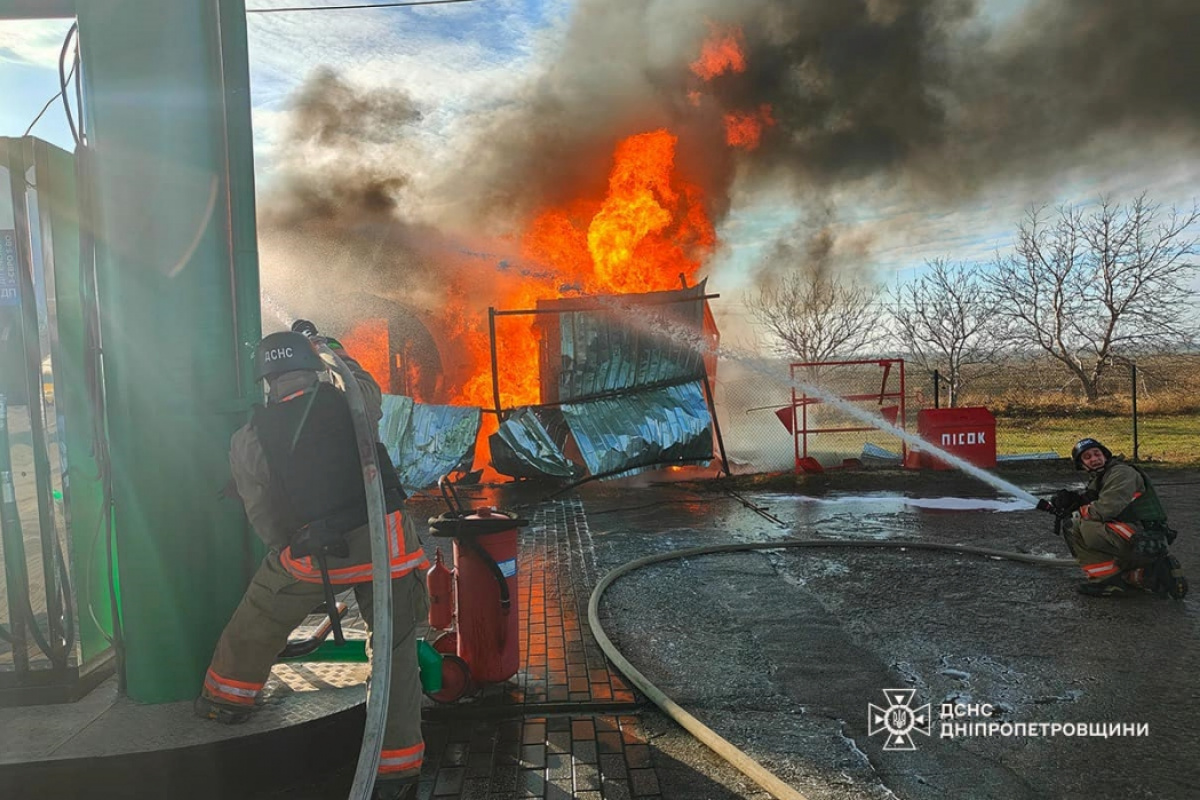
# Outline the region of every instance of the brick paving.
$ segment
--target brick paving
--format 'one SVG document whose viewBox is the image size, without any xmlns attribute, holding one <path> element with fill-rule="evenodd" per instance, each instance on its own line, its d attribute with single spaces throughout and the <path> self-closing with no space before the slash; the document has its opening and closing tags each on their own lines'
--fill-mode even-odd
<svg viewBox="0 0 1200 800">
<path fill-rule="evenodd" d="M 654 751 L 639 727 L 637 715 L 605 715 L 567 714 L 544 717 L 525 717 L 514 719 L 461 721 L 426 726 L 427 759 L 419 794 L 420 798 L 488 798 L 561 798 L 574 797 L 592 800 L 662 796 L 654 763 Z"/>
<path fill-rule="evenodd" d="M 598 800 L 662 796 L 653 747 L 639 727 L 640 699 L 620 675 L 612 671 L 588 627 L 585 609 L 598 578 L 594 547 L 581 499 L 566 499 L 542 503 L 521 531 L 519 556 L 520 670 L 513 680 L 503 685 L 487 687 L 466 702 L 426 708 L 426 758 L 419 797 L 428 799 L 575 798 Z"/>
</svg>

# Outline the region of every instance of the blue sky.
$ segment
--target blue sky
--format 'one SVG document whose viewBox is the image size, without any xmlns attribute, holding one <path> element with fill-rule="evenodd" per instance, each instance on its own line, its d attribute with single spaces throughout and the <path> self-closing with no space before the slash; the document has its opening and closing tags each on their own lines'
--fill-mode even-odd
<svg viewBox="0 0 1200 800">
<path fill-rule="evenodd" d="M 424 114 L 419 133 L 427 159 L 455 158 L 451 143 L 458 122 L 473 113 L 506 103 L 559 52 L 573 0 L 484 0 L 480 2 L 424 8 L 250 15 L 248 20 L 257 168 L 260 187 L 271 183 L 276 146 L 287 120 L 286 100 L 291 92 L 318 66 L 331 66 L 353 84 L 365 87 L 400 87 L 412 96 Z M 954 208 L 929 209 L 912 203 L 898 187 L 862 181 L 832 190 L 830 200 L 838 210 L 841 229 L 871 239 L 871 264 L 884 281 L 916 275 L 927 257 L 986 259 L 1007 245 L 1024 208 L 1033 203 L 1084 202 L 1106 192 L 1122 198 L 1149 188 L 1157 200 L 1190 205 L 1200 178 L 1197 160 L 1151 149 L 1112 152 L 1038 186 L 1016 183 L 996 185 Z M 59 21 L 0 22 L 0 135 L 19 136 L 57 87 L 57 56 L 69 22 Z M 710 286 L 724 294 L 725 314 L 737 317 L 744 313 L 736 293 L 758 256 L 805 214 L 788 198 L 749 193 L 738 197 L 720 232 L 726 249 L 712 262 Z M 33 133 L 69 149 L 70 138 L 61 107 L 56 102 Z M 988 0 L 983 8 L 991 22 L 1002 22 L 1018 13 L 1027 0 Z M 249 0 L 250 7 L 296 5 L 292 0 Z"/>
</svg>

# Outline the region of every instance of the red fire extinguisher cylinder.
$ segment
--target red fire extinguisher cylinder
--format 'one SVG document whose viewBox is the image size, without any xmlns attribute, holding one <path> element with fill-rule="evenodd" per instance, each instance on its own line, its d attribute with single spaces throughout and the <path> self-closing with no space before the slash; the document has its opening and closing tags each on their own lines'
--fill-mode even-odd
<svg viewBox="0 0 1200 800">
<path fill-rule="evenodd" d="M 435 553 L 435 562 L 427 572 L 427 583 L 429 598 L 429 610 L 428 619 L 430 627 L 436 630 L 446 630 L 453 624 L 454 602 L 454 573 L 445 566 L 440 546 Z"/>
<path fill-rule="evenodd" d="M 518 595 L 517 561 L 518 547 L 518 522 L 515 516 L 488 509 L 482 509 L 465 520 L 512 516 L 513 526 L 508 529 L 472 537 L 473 546 L 456 539 L 454 546 L 457 584 L 456 601 L 458 632 L 458 655 L 470 665 L 472 679 L 482 683 L 496 683 L 505 681 L 515 675 L 519 668 Z M 488 559 L 483 559 L 475 550 L 476 545 L 486 552 Z"/>
</svg>

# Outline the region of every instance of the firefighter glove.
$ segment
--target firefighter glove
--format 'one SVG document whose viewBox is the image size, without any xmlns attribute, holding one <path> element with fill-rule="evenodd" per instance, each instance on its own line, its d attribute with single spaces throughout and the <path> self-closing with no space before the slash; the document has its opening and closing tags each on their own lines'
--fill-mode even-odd
<svg viewBox="0 0 1200 800">
<path fill-rule="evenodd" d="M 291 331 L 301 333 L 311 339 L 318 335 L 318 330 L 314 323 L 310 321 L 302 319 L 296 319 L 291 326 Z"/>
<path fill-rule="evenodd" d="M 1062 489 L 1052 497 L 1050 501 L 1055 513 L 1065 516 L 1075 512 L 1085 504 L 1087 500 L 1082 493 L 1066 489 Z"/>
</svg>

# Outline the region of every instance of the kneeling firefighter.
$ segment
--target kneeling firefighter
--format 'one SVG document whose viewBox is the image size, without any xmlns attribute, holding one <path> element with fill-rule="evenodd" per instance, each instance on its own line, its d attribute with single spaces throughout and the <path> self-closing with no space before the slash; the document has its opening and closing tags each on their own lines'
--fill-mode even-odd
<svg viewBox="0 0 1200 800">
<path fill-rule="evenodd" d="M 218 642 L 196 708 L 198 716 L 235 724 L 249 718 L 279 653 L 285 648 L 290 633 L 319 605 L 333 595 L 330 586 L 353 586 L 361 613 L 370 626 L 373 607 L 372 570 L 366 498 L 356 438 L 348 402 L 308 335 L 316 336 L 316 326 L 299 320 L 290 331 L 270 334 L 261 341 L 255 353 L 255 376 L 266 381 L 267 405 L 256 407 L 251 421 L 232 435 L 230 460 L 233 478 L 251 524 L 270 549 Z M 423 572 L 429 567 L 412 524 L 406 521 L 401 508 L 405 495 L 384 446 L 377 445 L 385 501 L 393 600 L 393 654 L 388 711 L 375 793 L 376 798 L 399 798 L 413 795 L 423 759 L 416 627 L 429 608 Z M 381 416 L 381 390 L 375 380 L 332 339 L 317 338 L 339 354 L 361 387 L 369 422 L 377 426 Z M 337 611 L 327 603 L 332 619 Z"/>
<path fill-rule="evenodd" d="M 1113 455 L 1107 447 L 1095 439 L 1085 437 L 1073 446 L 1072 457 L 1076 470 L 1088 470 L 1091 478 L 1083 491 L 1062 490 L 1051 498 L 1041 501 L 1038 507 L 1056 514 L 1060 528 L 1070 518 L 1072 526 L 1064 534 L 1073 555 L 1088 578 L 1077 587 L 1081 594 L 1103 597 L 1121 596 L 1135 592 L 1147 592 L 1182 599 L 1187 593 L 1188 584 L 1179 561 L 1167 550 L 1177 535 L 1168 525 L 1165 511 L 1150 480 L 1140 469 Z"/>
</svg>

